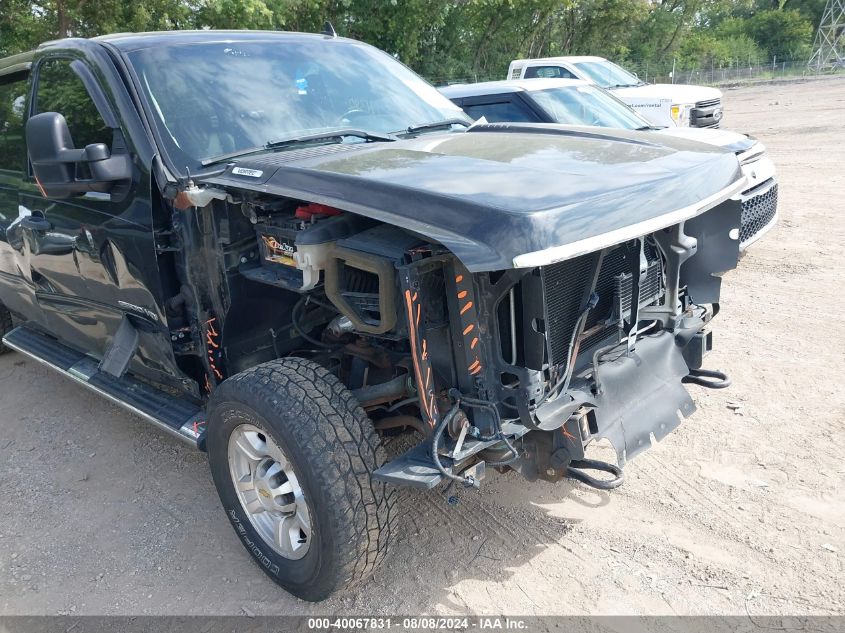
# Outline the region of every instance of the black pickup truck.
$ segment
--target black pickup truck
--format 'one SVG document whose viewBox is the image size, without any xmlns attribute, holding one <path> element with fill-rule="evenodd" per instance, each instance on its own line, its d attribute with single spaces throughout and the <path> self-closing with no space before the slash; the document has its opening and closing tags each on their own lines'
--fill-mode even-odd
<svg viewBox="0 0 845 633">
<path fill-rule="evenodd" d="M 724 376 L 701 367 L 712 340 L 708 323 L 718 310 L 721 273 L 737 266 L 740 207 L 732 198 L 745 184 L 734 153 L 651 134 L 615 136 L 506 125 L 474 125 L 457 107 L 392 57 L 361 43 L 326 34 L 206 31 L 60 40 L 0 61 L 0 329 L 3 351 L 17 350 L 207 453 L 225 513 L 249 552 L 272 579 L 299 597 L 317 601 L 372 574 L 397 525 L 396 487 L 478 486 L 488 471 L 514 469 L 528 480 L 573 478 L 603 489 L 621 484 L 623 463 L 670 432 L 695 409 L 683 382 L 725 386 Z M 585 447 L 607 437 L 619 453 L 616 465 L 587 458 Z M 404 435 L 411 450 L 388 461 L 384 444 Z"/>
</svg>

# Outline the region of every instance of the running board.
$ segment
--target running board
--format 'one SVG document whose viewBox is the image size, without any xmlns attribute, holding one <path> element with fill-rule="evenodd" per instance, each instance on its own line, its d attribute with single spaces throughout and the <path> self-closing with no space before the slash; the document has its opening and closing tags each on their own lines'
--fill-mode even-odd
<svg viewBox="0 0 845 633">
<path fill-rule="evenodd" d="M 26 326 L 20 326 L 6 334 L 2 342 L 9 348 L 17 351 L 77 382 L 121 407 L 141 417 L 155 426 L 196 448 L 204 433 L 205 422 L 203 410 L 195 404 L 165 393 L 128 375 L 119 378 L 100 370 L 98 361 L 75 350 L 46 335 Z"/>
</svg>

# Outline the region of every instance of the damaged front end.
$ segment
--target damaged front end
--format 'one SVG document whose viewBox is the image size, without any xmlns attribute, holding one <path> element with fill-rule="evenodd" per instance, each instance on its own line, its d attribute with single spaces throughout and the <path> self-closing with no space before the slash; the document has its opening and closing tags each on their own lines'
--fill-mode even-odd
<svg viewBox="0 0 845 633">
<path fill-rule="evenodd" d="M 429 488 L 448 478 L 476 486 L 486 467 L 515 469 L 529 480 L 571 477 L 601 489 L 622 484 L 621 466 L 675 429 L 696 408 L 683 383 L 691 380 L 715 388 L 728 385 L 724 375 L 702 370 L 703 357 L 713 343 L 708 324 L 718 310 L 720 274 L 735 267 L 738 257 L 739 202 L 728 200 L 697 216 L 654 232 L 575 257 L 533 267 L 471 274 L 455 257 L 427 257 L 400 267 L 400 283 L 422 413 L 428 432 L 424 442 L 375 473 L 376 478 L 396 484 Z M 618 453 L 618 466 L 588 459 L 585 450 L 592 441 L 607 438 Z M 610 472 L 611 478 L 595 478 L 589 470 Z M 431 300 L 445 291 L 445 302 Z"/>
<path fill-rule="evenodd" d="M 285 356 L 305 356 L 332 371 L 352 393 L 385 439 L 410 434 L 416 446 L 373 472 L 374 479 L 428 490 L 446 480 L 477 486 L 487 468 L 514 469 L 530 480 L 573 477 L 596 487 L 619 486 L 623 464 L 677 427 L 696 408 L 682 383 L 692 381 L 711 387 L 725 386 L 724 376 L 701 368 L 712 341 L 708 323 L 718 310 L 721 274 L 737 266 L 741 203 L 731 198 L 746 185 L 735 156 L 700 146 L 682 152 L 640 140 L 596 138 L 581 134 L 524 133 L 497 127 L 377 145 L 330 145 L 317 149 L 245 157 L 205 176 L 176 196 L 175 241 L 194 247 L 175 249 L 216 259 L 185 258 L 183 287 L 200 288 L 210 269 L 222 276 L 201 297 L 173 300 L 187 329 L 204 333 L 211 322 L 220 336 L 201 358 L 205 391 L 210 393 L 221 380 L 258 363 Z M 618 453 L 617 465 L 590 460 L 585 451 L 591 441 L 607 438 Z M 593 477 L 590 468 L 608 472 L 612 479 Z"/>
</svg>

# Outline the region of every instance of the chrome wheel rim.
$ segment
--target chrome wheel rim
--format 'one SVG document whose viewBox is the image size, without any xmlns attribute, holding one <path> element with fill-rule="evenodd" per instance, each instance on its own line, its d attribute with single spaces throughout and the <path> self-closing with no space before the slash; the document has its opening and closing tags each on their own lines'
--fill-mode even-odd
<svg viewBox="0 0 845 633">
<path fill-rule="evenodd" d="M 287 559 L 296 560 L 305 556 L 309 550 L 312 538 L 311 513 L 291 463 L 285 454 L 267 433 L 254 425 L 242 424 L 234 429 L 229 439 L 228 452 L 230 472 L 238 498 L 249 520 L 264 542 L 276 552 Z"/>
</svg>

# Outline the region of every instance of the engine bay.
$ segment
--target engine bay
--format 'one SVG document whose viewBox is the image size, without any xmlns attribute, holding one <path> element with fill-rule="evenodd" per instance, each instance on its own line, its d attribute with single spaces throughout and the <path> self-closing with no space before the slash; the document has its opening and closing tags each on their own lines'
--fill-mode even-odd
<svg viewBox="0 0 845 633">
<path fill-rule="evenodd" d="M 480 481 L 485 467 L 518 469 L 525 477 L 554 480 L 573 475 L 590 442 L 607 437 L 617 450 L 619 466 L 676 427 L 695 408 L 681 382 L 698 369 L 713 339 L 706 325 L 718 309 L 695 301 L 699 296 L 711 301 L 718 279 L 692 266 L 684 276 L 686 261 L 713 255 L 712 246 L 700 253 L 695 233 L 703 234 L 727 212 L 717 208 L 690 224 L 690 234 L 680 225 L 548 265 L 473 273 L 447 248 L 417 233 L 320 203 L 243 192 L 215 202 L 205 210 L 225 247 L 222 262 L 229 296 L 245 298 L 211 317 L 223 322 L 219 341 L 206 331 L 212 375 L 206 390 L 241 366 L 288 355 L 306 356 L 329 369 L 349 388 L 385 439 L 409 433 L 420 443 L 406 455 L 373 476 L 395 483 L 428 487 L 448 477 L 465 483 Z M 621 483 L 617 465 L 587 466 L 608 472 Z"/>
</svg>

